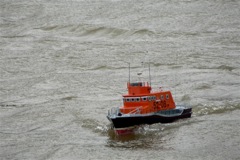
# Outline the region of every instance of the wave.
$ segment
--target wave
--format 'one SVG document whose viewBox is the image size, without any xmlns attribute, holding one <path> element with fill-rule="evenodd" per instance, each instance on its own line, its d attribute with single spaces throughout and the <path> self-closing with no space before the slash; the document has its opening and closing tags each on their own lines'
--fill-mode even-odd
<svg viewBox="0 0 240 160">
<path fill-rule="evenodd" d="M 217 114 L 221 114 L 223 113 L 232 111 L 240 109 L 240 104 L 226 104 L 223 106 L 218 106 L 208 105 L 210 106 L 206 105 L 199 104 L 194 106 L 193 107 L 193 115 L 198 116 L 206 115 Z"/>
<path fill-rule="evenodd" d="M 7 108 L 17 108 L 18 106 L 14 104 L 0 104 L 0 107 Z"/>
<path fill-rule="evenodd" d="M 91 27 L 89 28 L 84 28 L 86 29 L 82 31 L 84 32 L 80 35 L 83 36 L 106 36 L 117 37 L 122 35 L 126 35 L 128 32 L 127 30 L 116 28 L 100 27 L 95 27 L 91 28 Z"/>
<path fill-rule="evenodd" d="M 231 66 L 225 65 L 221 65 L 216 68 L 217 69 L 224 70 L 231 71 L 237 68 Z"/>
<path fill-rule="evenodd" d="M 123 37 L 128 37 L 151 36 L 155 34 L 156 33 L 148 29 L 126 29 L 111 27 L 102 26 L 98 26 L 83 24 L 81 25 L 55 25 L 45 26 L 36 28 L 34 29 L 39 29 L 43 31 L 53 32 L 56 31 L 64 31 L 64 33 L 73 33 L 78 36 L 89 37 L 87 36 L 91 37 L 93 36 L 96 37 L 108 37 L 112 38 Z"/>
<path fill-rule="evenodd" d="M 237 68 L 235 67 L 234 67 L 227 65 L 222 65 L 214 67 L 209 67 L 205 66 L 195 67 L 198 69 L 215 69 L 219 70 L 232 71 Z"/>
<path fill-rule="evenodd" d="M 197 90 L 202 90 L 211 89 L 212 88 L 210 84 L 203 84 L 195 88 Z"/>
<path fill-rule="evenodd" d="M 90 118 L 86 119 L 81 119 L 81 125 L 82 127 L 87 129 L 95 133 L 102 135 L 114 134 L 113 129 L 112 131 L 111 125 L 105 125 L 96 120 L 92 119 L 88 119 Z"/>
<path fill-rule="evenodd" d="M 156 34 L 154 32 L 147 29 L 141 29 L 134 31 L 133 34 L 146 35 L 151 35 Z"/>
<path fill-rule="evenodd" d="M 90 70 L 105 70 L 112 69 L 114 68 L 106 65 L 99 65 L 101 66 L 97 66 L 89 69 Z"/>
<path fill-rule="evenodd" d="M 84 30 L 84 32 L 80 35 L 83 36 L 92 36 L 103 37 L 118 38 L 133 37 L 146 36 L 150 36 L 154 34 L 154 32 L 147 29 L 143 29 L 135 30 L 136 29 L 130 30 L 117 28 L 101 27 L 95 27 L 97 28 L 88 29 L 88 28 Z"/>
<path fill-rule="evenodd" d="M 39 30 L 37 29 L 44 31 L 59 31 L 63 29 L 68 29 L 72 26 L 70 25 L 48 25 L 50 26 L 45 26 L 33 28 L 37 30 Z"/>
<path fill-rule="evenodd" d="M 90 68 L 86 70 L 117 70 L 124 69 L 128 69 L 128 66 L 123 67 L 125 66 L 118 66 L 104 65 L 97 65 L 99 66 L 95 66 L 91 68 Z M 131 67 L 131 69 L 134 69 L 139 67 Z"/>
<path fill-rule="evenodd" d="M 70 100 L 78 98 L 75 96 L 67 96 L 60 99 L 64 101 L 66 100 Z"/>
<path fill-rule="evenodd" d="M 58 29 L 60 28 L 56 25 L 52 25 L 54 26 L 48 26 L 40 28 L 38 28 L 45 31 L 49 31 Z"/>
</svg>

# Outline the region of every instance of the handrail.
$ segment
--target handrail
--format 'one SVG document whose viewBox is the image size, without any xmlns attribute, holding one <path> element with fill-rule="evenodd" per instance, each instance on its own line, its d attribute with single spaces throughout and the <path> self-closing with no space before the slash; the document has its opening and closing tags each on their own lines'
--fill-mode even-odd
<svg viewBox="0 0 240 160">
<path fill-rule="evenodd" d="M 133 114 L 137 114 L 150 113 L 151 111 L 151 109 L 145 106 L 146 107 L 142 106 L 138 106 L 140 107 L 136 107 L 122 108 L 114 107 L 109 110 L 108 111 L 108 115 L 117 115 L 122 112 L 120 110 L 124 111 L 123 112 L 123 114 L 128 115 Z M 127 113 L 127 112 L 129 109 L 130 111 Z"/>
<path fill-rule="evenodd" d="M 126 114 L 135 114 L 140 113 L 140 112 L 142 108 L 142 106 L 139 107 L 133 110 Z"/>
<path fill-rule="evenodd" d="M 109 110 L 108 111 L 108 115 L 117 114 L 119 113 L 119 108 L 115 107 L 114 107 Z"/>
</svg>

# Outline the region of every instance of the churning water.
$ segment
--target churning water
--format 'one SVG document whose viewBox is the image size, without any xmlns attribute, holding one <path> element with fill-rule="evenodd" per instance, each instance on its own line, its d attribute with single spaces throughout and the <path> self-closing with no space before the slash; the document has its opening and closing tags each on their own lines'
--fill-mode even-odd
<svg viewBox="0 0 240 160">
<path fill-rule="evenodd" d="M 240 42 L 240 1 L 233 0 L 112 0 L 1 0 L 0 7 L 0 159 L 184 159 L 240 159 Z M 128 62 L 131 62 L 131 80 L 148 80 L 148 64 L 143 62 L 151 62 L 151 79 L 153 88 L 171 89 L 177 104 L 187 104 L 193 106 L 193 117 L 170 124 L 157 124 L 140 128 L 135 135 L 120 137 L 116 136 L 110 128 L 106 116 L 108 109 L 122 105 L 121 94 L 126 93 L 126 83 L 128 79 Z M 138 71 L 143 73 L 141 77 L 137 77 Z"/>
</svg>

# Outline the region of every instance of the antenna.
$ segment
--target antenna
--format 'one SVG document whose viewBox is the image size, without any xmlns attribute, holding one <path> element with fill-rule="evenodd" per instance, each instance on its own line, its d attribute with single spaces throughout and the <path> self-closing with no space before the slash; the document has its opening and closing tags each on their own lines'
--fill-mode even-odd
<svg viewBox="0 0 240 160">
<path fill-rule="evenodd" d="M 151 85 L 151 80 L 150 67 L 150 60 L 149 63 L 149 77 L 150 87 Z"/>
<path fill-rule="evenodd" d="M 129 84 L 130 82 L 130 62 L 126 62 L 129 64 Z"/>
</svg>

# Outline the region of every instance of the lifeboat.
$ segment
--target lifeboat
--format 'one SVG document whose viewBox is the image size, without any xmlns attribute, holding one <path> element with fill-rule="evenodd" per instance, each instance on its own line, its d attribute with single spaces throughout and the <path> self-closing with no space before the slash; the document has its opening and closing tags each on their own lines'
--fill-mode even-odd
<svg viewBox="0 0 240 160">
<path fill-rule="evenodd" d="M 123 105 L 120 107 L 111 108 L 108 112 L 107 117 L 110 122 L 111 122 L 114 129 L 118 135 L 132 133 L 137 127 L 145 124 L 150 125 L 156 123 L 170 123 L 183 118 L 190 118 L 192 113 L 192 107 L 187 107 L 183 105 L 176 105 L 173 98 L 172 94 L 169 90 L 165 91 L 161 89 L 153 92 L 151 85 L 147 82 L 138 82 L 130 83 L 130 80 L 127 84 L 128 93 L 122 96 L 123 98 Z"/>
</svg>

